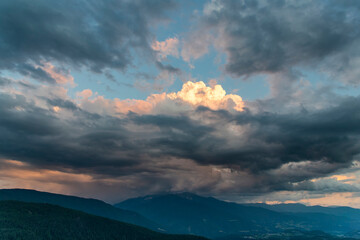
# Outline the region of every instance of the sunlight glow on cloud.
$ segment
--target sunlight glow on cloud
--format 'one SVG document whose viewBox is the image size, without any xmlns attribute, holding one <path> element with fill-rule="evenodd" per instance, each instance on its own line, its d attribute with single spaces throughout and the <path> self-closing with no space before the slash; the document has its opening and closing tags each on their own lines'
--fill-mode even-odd
<svg viewBox="0 0 360 240">
<path fill-rule="evenodd" d="M 66 185 L 71 181 L 73 185 L 84 184 L 88 184 L 94 181 L 93 177 L 89 175 L 85 174 L 77 173 L 73 173 L 64 171 L 44 169 L 39 169 L 35 168 L 29 164 L 15 160 L 5 159 L 0 159 L 0 161 L 2 164 L 2 169 L 0 169 L 0 188 L 19 188 L 32 189 L 35 185 L 38 190 L 44 191 L 48 191 L 56 193 L 63 193 L 68 194 L 75 193 Z"/>
<path fill-rule="evenodd" d="M 68 73 L 59 71 L 54 65 L 49 62 L 47 62 L 42 65 L 44 66 L 38 66 L 36 67 L 40 68 L 48 74 L 59 84 L 68 84 L 73 87 L 76 86 L 74 82 L 74 78 Z"/>
<path fill-rule="evenodd" d="M 360 198 L 356 196 L 354 196 L 354 193 L 348 192 L 345 192 L 341 193 L 330 193 L 322 195 L 319 197 L 312 197 L 303 193 L 301 194 L 306 198 L 293 200 L 280 201 L 276 200 L 264 201 L 264 203 L 269 204 L 290 204 L 299 203 L 311 206 L 318 206 L 316 205 L 325 206 L 349 206 L 357 208 L 360 208 Z M 282 193 L 277 193 L 280 199 L 282 195 L 286 195 L 292 194 L 289 192 L 280 192 Z"/>
<path fill-rule="evenodd" d="M 52 108 L 54 112 L 58 112 L 62 109 L 58 106 L 55 106 Z"/>
<path fill-rule="evenodd" d="M 331 206 L 351 206 L 356 208 L 360 208 L 360 198 L 355 196 L 354 197 L 354 193 L 349 192 L 346 192 L 342 193 L 331 193 L 323 195 L 322 197 L 310 199 L 302 199 L 298 202 L 308 205 L 312 205 Z"/>
<path fill-rule="evenodd" d="M 352 180 L 357 178 L 354 176 L 338 175 L 334 175 L 330 177 L 335 178 L 336 178 L 337 181 L 342 181 L 347 182 L 347 180 Z"/>
<path fill-rule="evenodd" d="M 77 96 L 82 98 L 80 101 L 83 108 L 91 112 L 100 113 L 106 113 L 111 115 L 124 114 L 131 112 L 142 114 L 151 114 L 155 108 L 159 111 L 159 108 L 168 110 L 170 107 L 165 106 L 174 106 L 174 104 L 179 104 L 184 107 L 189 106 L 195 108 L 201 106 L 207 107 L 213 110 L 217 110 L 224 109 L 232 111 L 243 111 L 244 103 L 241 97 L 235 94 L 226 94 L 226 92 L 221 85 L 217 84 L 210 87 L 206 86 L 204 82 L 192 82 L 188 81 L 187 83 L 183 84 L 182 89 L 178 92 L 155 94 L 150 95 L 146 100 L 130 99 L 125 99 L 123 100 L 116 98 L 112 100 L 101 96 L 97 96 L 93 98 L 89 99 L 93 94 L 89 88 L 77 93 Z"/>
<path fill-rule="evenodd" d="M 181 100 L 185 102 L 189 103 L 194 106 L 204 106 L 209 108 L 213 110 L 226 109 L 230 110 L 233 109 L 237 111 L 243 111 L 244 103 L 242 99 L 239 95 L 231 94 L 226 94 L 226 91 L 222 87 L 222 86 L 217 84 L 212 87 L 207 87 L 204 82 L 191 82 L 189 81 L 183 85 L 182 90 L 176 93 L 171 93 L 167 95 L 169 99 L 176 100 Z"/>
</svg>

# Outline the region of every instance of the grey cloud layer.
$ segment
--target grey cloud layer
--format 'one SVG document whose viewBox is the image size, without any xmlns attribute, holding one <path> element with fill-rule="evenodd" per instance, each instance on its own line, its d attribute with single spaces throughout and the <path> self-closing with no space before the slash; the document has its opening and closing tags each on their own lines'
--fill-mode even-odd
<svg viewBox="0 0 360 240">
<path fill-rule="evenodd" d="M 184 178 L 184 174 L 202 175 L 195 168 L 193 172 L 174 162 L 190 161 L 190 165 L 208 168 L 231 169 L 235 182 L 230 186 L 223 183 L 221 177 L 209 180 L 208 185 L 197 186 L 197 181 L 191 183 L 192 190 L 210 192 L 215 191 L 224 193 L 235 188 L 240 192 L 269 192 L 283 190 L 297 191 L 306 189 L 310 191 L 325 191 L 332 188 L 326 185 L 316 185 L 305 181 L 319 177 L 323 177 L 350 166 L 360 152 L 359 140 L 360 136 L 360 98 L 349 98 L 334 107 L 309 113 L 287 114 L 279 114 L 263 112 L 254 114 L 249 110 L 236 114 L 225 111 L 213 111 L 203 107 L 174 116 L 166 115 L 139 115 L 131 113 L 121 118 L 91 114 L 81 109 L 71 101 L 60 99 L 45 99 L 48 107 L 59 106 L 70 113 L 72 117 L 62 118 L 54 112 L 35 106 L 33 102 L 21 95 L 0 94 L 0 157 L 22 161 L 41 168 L 52 169 L 72 169 L 73 172 L 93 174 L 115 178 L 125 176 L 138 178 L 134 186 L 144 184 L 144 178 L 151 179 L 164 188 L 172 187 Z M 333 189 L 347 189 L 353 191 L 358 190 L 347 185 L 335 184 Z M 182 186 L 180 190 L 188 190 L 186 186 Z M 159 187 L 159 191 L 166 190 Z M 216 190 L 212 190 L 216 184 Z"/>
<path fill-rule="evenodd" d="M 244 76 L 256 73 L 267 72 L 279 72 L 295 66 L 316 66 L 321 70 L 330 72 L 335 77 L 342 77 L 338 80 L 357 84 L 359 77 L 355 69 L 360 55 L 359 45 L 360 41 L 360 18 L 359 12 L 360 2 L 351 0 L 339 1 L 328 0 L 324 1 L 282 1 L 263 1 L 259 0 L 249 1 L 228 0 L 224 1 L 219 0 L 211 2 L 205 9 L 205 14 L 202 19 L 202 25 L 210 29 L 216 29 L 221 36 L 220 40 L 214 43 L 227 52 L 227 62 L 225 66 L 226 71 L 237 76 Z M 202 29 L 198 35 L 203 35 Z"/>
<path fill-rule="evenodd" d="M 81 0 L 73 1 L 58 1 L 36 0 L 32 1 L 14 0 L 6 0 L 0 2 L 0 50 L 1 54 L 0 69 L 15 70 L 23 74 L 31 76 L 43 81 L 54 81 L 49 74 L 33 65 L 41 65 L 41 61 L 55 61 L 80 67 L 84 66 L 98 73 L 107 68 L 123 70 L 132 62 L 132 51 L 139 49 L 151 56 L 149 24 L 153 24 L 157 20 L 164 18 L 164 10 L 171 8 L 174 4 L 169 1 L 119 1 L 85 1 Z"/>
</svg>

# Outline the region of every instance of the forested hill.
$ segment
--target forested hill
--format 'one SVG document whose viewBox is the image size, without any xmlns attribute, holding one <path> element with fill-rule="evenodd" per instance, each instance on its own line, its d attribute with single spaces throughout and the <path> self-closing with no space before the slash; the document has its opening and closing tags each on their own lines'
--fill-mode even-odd
<svg viewBox="0 0 360 240">
<path fill-rule="evenodd" d="M 12 200 L 26 202 L 42 203 L 46 203 L 60 206 L 66 208 L 77 210 L 90 214 L 108 218 L 123 222 L 129 223 L 148 228 L 153 230 L 157 230 L 162 227 L 150 220 L 133 211 L 125 210 L 117 208 L 100 200 L 84 198 L 73 196 L 64 195 L 25 189 L 0 189 L 0 200 Z"/>
<path fill-rule="evenodd" d="M 120 222 L 70 209 L 48 204 L 40 203 L 31 203 L 15 201 L 0 201 L 0 240 L 7 240 L 62 240 L 131 240 L 205 240 L 205 238 L 194 236 L 164 234 L 152 231 L 145 228 L 130 224 Z"/>
</svg>

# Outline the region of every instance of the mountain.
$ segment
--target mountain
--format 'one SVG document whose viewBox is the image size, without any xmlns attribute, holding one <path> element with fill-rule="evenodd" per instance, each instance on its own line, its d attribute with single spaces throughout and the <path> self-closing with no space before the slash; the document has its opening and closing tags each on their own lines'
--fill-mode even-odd
<svg viewBox="0 0 360 240">
<path fill-rule="evenodd" d="M 0 201 L 5 200 L 14 200 L 26 202 L 47 203 L 81 211 L 87 213 L 112 219 L 137 225 L 149 228 L 155 230 L 159 229 L 161 227 L 159 225 L 144 217 L 138 213 L 132 211 L 120 209 L 113 206 L 102 201 L 94 199 L 90 199 L 51 193 L 35 191 L 36 190 L 16 189 L 0 189 Z"/>
<path fill-rule="evenodd" d="M 19 239 L 20 240 L 46 240 L 50 239 L 55 240 L 96 240 L 100 239 L 105 240 L 174 240 L 205 240 L 205 238 L 193 236 L 175 235 L 165 234 L 149 230 L 145 228 L 93 215 L 87 214 L 82 212 L 44 203 L 33 203 L 13 201 L 0 201 L 0 239 L 5 240 Z"/>
<path fill-rule="evenodd" d="M 114 206 L 137 212 L 150 219 L 162 225 L 168 232 L 175 233 L 187 233 L 204 236 L 210 238 L 223 237 L 231 235 L 254 235 L 270 233 L 278 233 L 288 229 L 296 229 L 308 231 L 319 230 L 335 234 L 342 234 L 347 232 L 359 230 L 360 228 L 359 222 L 349 218 L 323 213 L 295 213 L 279 212 L 255 206 L 250 206 L 229 202 L 221 201 L 211 197 L 203 197 L 188 193 L 182 193 L 178 194 L 174 194 L 154 195 L 129 199 Z"/>
<path fill-rule="evenodd" d="M 253 207 L 244 207 L 220 201 L 213 198 L 205 198 L 189 193 L 183 193 L 179 194 L 155 195 L 130 199 L 114 206 L 129 210 L 137 211 L 143 215 L 163 225 L 167 231 L 174 233 L 190 233 L 210 237 L 215 237 L 230 234 L 247 233 L 251 231 L 254 232 L 263 227 L 269 231 L 274 230 L 272 225 L 269 230 L 268 227 L 261 224 L 262 221 L 254 222 L 254 218 L 261 218 L 265 221 L 274 221 L 279 222 L 282 215 L 265 209 Z"/>
<path fill-rule="evenodd" d="M 317 206 L 309 207 L 302 205 L 289 205 L 279 206 L 259 204 L 246 205 L 222 201 L 211 197 L 203 197 L 189 193 L 154 195 L 130 199 L 113 206 L 102 201 L 58 194 L 19 189 L 2 189 L 0 193 L 0 202 L 7 200 L 14 200 L 38 203 L 47 203 L 81 211 L 91 214 L 138 225 L 160 231 L 164 231 L 168 233 L 201 235 L 210 238 L 225 238 L 233 236 L 240 239 L 247 236 L 274 236 L 271 234 L 280 234 L 290 229 L 306 232 L 320 230 L 330 234 L 345 235 L 352 237 L 357 237 L 360 229 L 360 218 L 358 218 L 358 209 L 345 208 L 341 207 L 331 208 Z"/>
<path fill-rule="evenodd" d="M 284 204 L 276 204 L 272 205 L 261 203 L 257 203 L 253 204 L 245 204 L 249 206 L 259 207 L 279 212 L 300 213 L 320 213 L 329 214 L 341 217 L 345 217 L 355 219 L 360 221 L 360 209 L 357 209 L 349 207 L 335 207 L 312 206 L 308 206 L 301 204 L 296 203 Z"/>
<path fill-rule="evenodd" d="M 215 240 L 250 240 L 248 239 L 257 240 L 356 240 L 356 238 L 345 237 L 341 236 L 342 237 L 335 236 L 325 233 L 321 231 L 306 231 L 292 230 L 288 230 L 280 233 L 273 233 L 256 235 L 244 236 L 230 236 L 223 238 L 218 238 Z"/>
</svg>

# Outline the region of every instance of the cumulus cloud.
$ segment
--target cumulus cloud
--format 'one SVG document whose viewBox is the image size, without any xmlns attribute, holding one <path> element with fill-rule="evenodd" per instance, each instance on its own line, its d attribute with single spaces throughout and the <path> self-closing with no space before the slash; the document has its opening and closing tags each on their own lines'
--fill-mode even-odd
<svg viewBox="0 0 360 240">
<path fill-rule="evenodd" d="M 180 100 L 191 104 L 195 106 L 204 106 L 214 110 L 225 109 L 233 109 L 237 111 L 243 111 L 244 103 L 242 99 L 239 95 L 231 94 L 226 94 L 226 91 L 222 87 L 222 86 L 217 84 L 212 87 L 207 87 L 204 82 L 191 82 L 189 81 L 183 85 L 182 90 L 176 93 L 171 93 L 166 96 L 172 100 Z"/>
<path fill-rule="evenodd" d="M 214 110 L 218 110 L 223 109 L 231 111 L 242 111 L 244 107 L 244 103 L 242 99 L 239 95 L 231 94 L 226 94 L 226 92 L 221 85 L 213 85 L 213 87 L 206 86 L 204 82 L 189 82 L 183 84 L 181 91 L 169 93 L 151 94 L 146 100 L 130 99 L 126 99 L 122 100 L 117 98 L 113 99 L 107 99 L 102 96 L 97 96 L 90 98 L 93 95 L 91 90 L 87 89 L 77 93 L 77 96 L 81 98 L 80 103 L 85 110 L 95 113 L 104 113 L 116 116 L 132 112 L 140 114 L 161 114 L 178 113 L 185 110 L 193 110 L 200 106 L 207 107 Z"/>
</svg>

